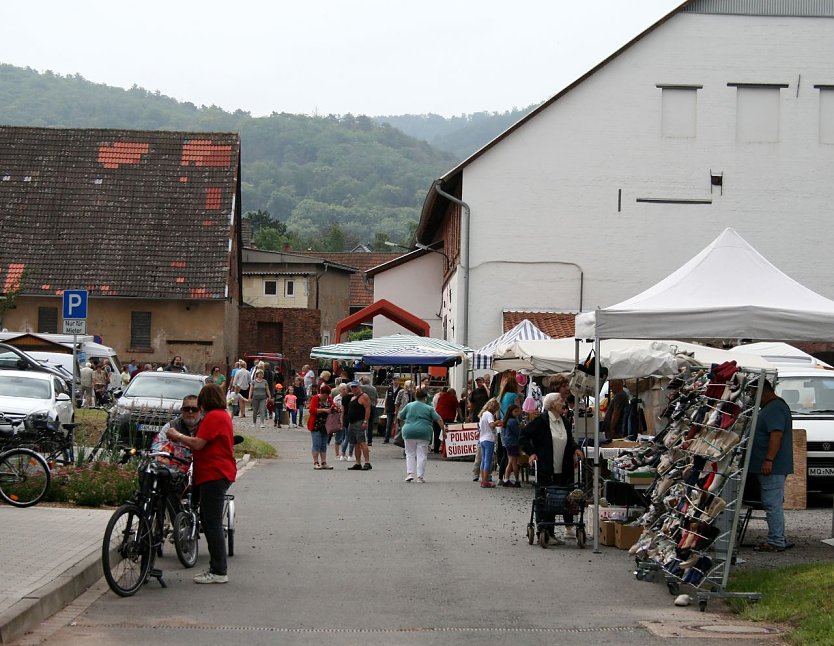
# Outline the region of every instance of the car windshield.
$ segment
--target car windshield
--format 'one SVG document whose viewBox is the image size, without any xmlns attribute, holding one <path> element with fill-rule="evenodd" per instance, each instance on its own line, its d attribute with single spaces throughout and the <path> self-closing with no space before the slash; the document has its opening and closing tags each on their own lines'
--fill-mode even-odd
<svg viewBox="0 0 834 646">
<path fill-rule="evenodd" d="M 780 378 L 776 388 L 776 393 L 785 400 L 792 412 L 802 414 L 818 412 L 834 412 L 834 376 L 793 376 Z"/>
<path fill-rule="evenodd" d="M 48 380 L 25 377 L 0 374 L 0 396 L 27 398 L 30 399 L 50 399 L 51 395 L 50 384 Z"/>
<path fill-rule="evenodd" d="M 189 395 L 198 395 L 202 385 L 197 379 L 185 379 L 167 376 L 160 374 L 144 377 L 140 374 L 133 379 L 124 393 L 123 397 L 159 398 L 180 400 Z"/>
</svg>

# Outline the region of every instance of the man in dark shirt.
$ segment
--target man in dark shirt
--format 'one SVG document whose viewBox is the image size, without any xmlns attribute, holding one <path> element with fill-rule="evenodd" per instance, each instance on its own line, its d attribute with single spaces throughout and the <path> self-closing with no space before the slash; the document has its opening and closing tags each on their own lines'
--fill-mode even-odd
<svg viewBox="0 0 834 646">
<path fill-rule="evenodd" d="M 609 402 L 604 419 L 602 423 L 602 431 L 607 439 L 615 439 L 623 436 L 622 431 L 622 414 L 629 400 L 628 396 L 623 387 L 623 381 L 619 379 L 611 379 L 609 382 Z"/>
<path fill-rule="evenodd" d="M 469 396 L 470 412 L 470 421 L 478 423 L 479 419 L 478 417 L 483 407 L 489 399 L 489 393 L 485 386 L 483 377 L 479 377 L 475 379 L 475 386 Z"/>
</svg>

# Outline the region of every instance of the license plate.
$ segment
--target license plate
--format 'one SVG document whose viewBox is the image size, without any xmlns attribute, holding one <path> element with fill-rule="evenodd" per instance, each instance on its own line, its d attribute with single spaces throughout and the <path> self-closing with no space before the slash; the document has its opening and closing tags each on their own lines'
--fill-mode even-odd
<svg viewBox="0 0 834 646">
<path fill-rule="evenodd" d="M 809 467 L 807 471 L 808 471 L 808 476 L 825 476 L 834 477 L 834 467 Z"/>
<path fill-rule="evenodd" d="M 162 430 L 162 426 L 157 425 L 139 424 L 137 426 L 139 431 L 145 433 L 156 433 Z"/>
</svg>

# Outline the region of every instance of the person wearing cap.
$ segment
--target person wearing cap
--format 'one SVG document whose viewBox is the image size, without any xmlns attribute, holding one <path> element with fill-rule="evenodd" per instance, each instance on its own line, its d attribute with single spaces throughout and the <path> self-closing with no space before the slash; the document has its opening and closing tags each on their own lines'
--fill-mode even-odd
<svg viewBox="0 0 834 646">
<path fill-rule="evenodd" d="M 284 406 L 284 398 L 283 385 L 280 383 L 275 383 L 274 396 L 273 400 L 274 408 L 273 412 L 274 418 L 274 427 L 281 428 L 281 418 Z"/>
<path fill-rule="evenodd" d="M 371 470 L 369 451 L 367 440 L 371 415 L 371 403 L 368 394 L 363 391 L 358 381 L 351 381 L 348 385 L 352 396 L 347 408 L 346 417 L 350 442 L 354 443 L 356 462 L 348 470 Z M 364 457 L 364 465 L 361 463 Z"/>
<path fill-rule="evenodd" d="M 791 412 L 787 403 L 775 393 L 772 383 L 765 379 L 761 395 L 760 408 L 754 433 L 748 472 L 756 475 L 760 485 L 762 505 L 765 511 L 768 530 L 767 541 L 759 544 L 753 548 L 761 552 L 782 552 L 789 546 L 786 540 L 783 504 L 786 476 L 793 473 L 793 449 Z"/>
</svg>

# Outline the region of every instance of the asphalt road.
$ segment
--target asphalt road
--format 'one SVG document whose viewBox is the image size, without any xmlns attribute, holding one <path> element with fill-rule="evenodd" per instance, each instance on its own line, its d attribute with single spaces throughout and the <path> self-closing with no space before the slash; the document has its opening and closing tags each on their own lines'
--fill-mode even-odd
<svg viewBox="0 0 834 646">
<path fill-rule="evenodd" d="M 571 545 L 544 550 L 527 544 L 525 532 L 533 489 L 482 489 L 472 482 L 470 465 L 431 459 L 426 484 L 404 483 L 401 450 L 391 445 L 372 447 L 373 471 L 346 471 L 347 463 L 335 461 L 333 471 L 313 471 L 309 456 L 309 434 L 304 430 L 268 430 L 260 433 L 278 445 L 281 459 L 256 462 L 233 487 L 238 503 L 236 554 L 229 562 L 229 585 L 193 585 L 191 576 L 207 566 L 207 553 L 202 553 L 196 569 L 183 571 L 170 548 L 158 564 L 165 572 L 166 590 L 152 580 L 133 598 L 121 599 L 101 585 L 64 618 L 65 624 L 29 637 L 27 641 L 59 645 L 118 644 L 342 644 L 665 644 L 673 634 L 678 644 L 704 644 L 705 633 L 689 633 L 684 627 L 736 624 L 734 617 L 719 613 L 718 602 L 702 614 L 695 607 L 675 608 L 664 584 L 637 581 L 632 574 L 632 562 L 625 552 L 605 547 L 600 555 Z M 709 644 L 738 643 L 727 637 L 707 640 Z"/>
</svg>

